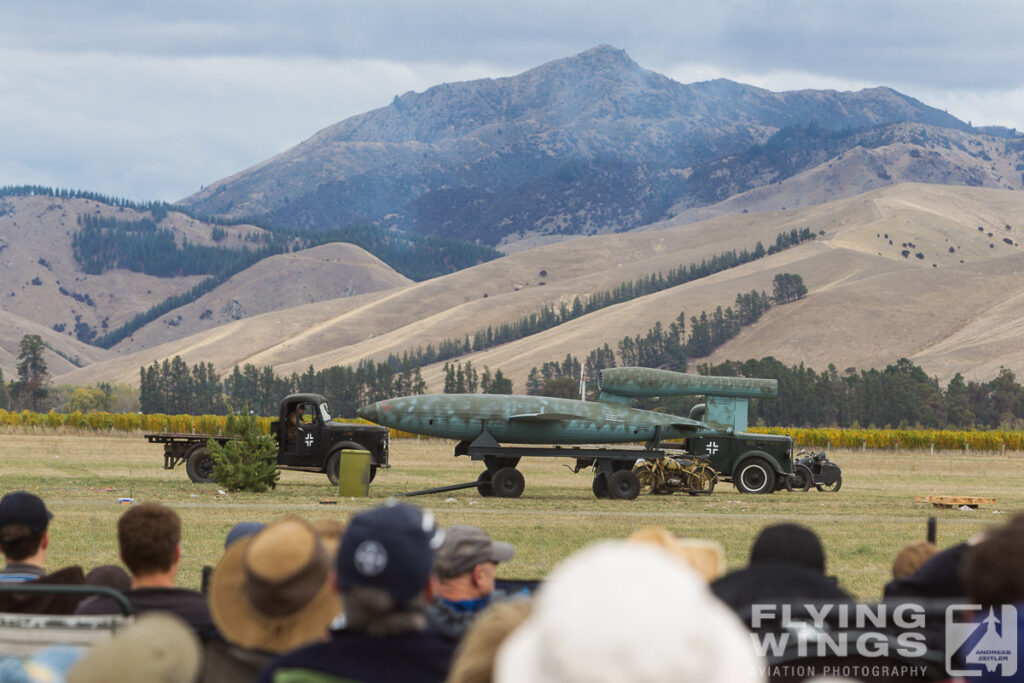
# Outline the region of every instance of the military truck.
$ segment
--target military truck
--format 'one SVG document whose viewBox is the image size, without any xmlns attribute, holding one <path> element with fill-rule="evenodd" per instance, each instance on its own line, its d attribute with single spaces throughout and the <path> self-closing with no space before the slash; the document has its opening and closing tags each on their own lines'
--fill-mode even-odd
<svg viewBox="0 0 1024 683">
<path fill-rule="evenodd" d="M 789 436 L 764 434 L 747 432 L 747 399 L 707 395 L 707 403 L 696 405 L 690 412 L 690 418 L 704 421 L 710 429 L 701 431 L 685 441 L 687 452 L 694 455 L 705 455 L 719 474 L 719 479 L 732 482 L 735 488 L 744 493 L 766 494 L 784 488 L 791 491 L 794 477 L 793 442 Z"/>
<path fill-rule="evenodd" d="M 684 450 L 687 455 L 706 458 L 717 472 L 719 481 L 731 482 L 740 492 L 763 494 L 794 487 L 793 441 L 789 436 L 752 433 L 747 431 L 749 398 L 765 399 L 778 397 L 777 380 L 693 375 L 646 368 L 613 368 L 600 371 L 599 381 L 603 394 L 632 398 L 641 397 L 704 395 L 706 401 L 691 408 L 689 418 L 705 423 L 706 428 L 697 430 L 684 440 Z M 672 443 L 662 443 L 662 448 L 672 448 Z"/>
<path fill-rule="evenodd" d="M 270 432 L 278 444 L 277 468 L 326 474 L 332 485 L 337 485 L 342 451 L 349 449 L 369 451 L 371 459 L 370 482 L 374 478 L 378 469 L 389 467 L 389 432 L 387 428 L 373 425 L 337 422 L 333 420 L 325 396 L 313 393 L 300 393 L 287 396 L 280 403 L 279 418 L 271 423 Z M 220 435 L 165 433 L 145 434 L 150 443 L 164 444 L 164 469 L 173 469 L 183 463 L 190 479 L 197 483 L 213 482 L 214 459 L 207 451 L 207 442 L 211 439 L 222 445 L 236 438 Z"/>
</svg>

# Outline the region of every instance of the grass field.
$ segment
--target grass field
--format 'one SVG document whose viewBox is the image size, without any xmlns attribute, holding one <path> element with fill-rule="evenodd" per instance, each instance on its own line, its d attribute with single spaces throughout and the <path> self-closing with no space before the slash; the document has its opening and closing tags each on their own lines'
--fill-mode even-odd
<svg viewBox="0 0 1024 683">
<path fill-rule="evenodd" d="M 441 524 L 473 523 L 517 547 L 517 558 L 499 568 L 499 576 L 510 578 L 541 578 L 561 559 L 595 539 L 623 537 L 641 526 L 660 525 L 677 534 L 716 540 L 724 544 L 729 568 L 745 565 L 752 540 L 764 525 L 794 520 L 816 530 L 824 540 L 830 570 L 850 592 L 862 599 L 878 598 L 889 575 L 892 558 L 905 543 L 924 538 L 927 517 L 937 516 L 940 548 L 964 540 L 1024 509 L 1024 454 L 895 453 L 836 450 L 829 456 L 843 468 L 843 487 L 839 493 L 778 493 L 766 496 L 741 495 L 730 485 L 720 484 L 711 497 L 643 496 L 634 501 L 596 500 L 591 492 L 589 471 L 573 474 L 561 459 L 528 459 L 519 466 L 526 478 L 526 491 L 521 499 L 481 498 L 474 489 L 408 499 L 435 512 Z M 117 561 L 116 521 L 125 508 L 117 498 L 164 502 L 177 510 L 184 521 L 181 585 L 198 588 L 202 565 L 217 563 L 226 532 L 239 520 L 269 521 L 283 515 L 346 520 L 352 513 L 402 492 L 475 480 L 483 465 L 452 456 L 452 444 L 444 441 L 394 440 L 391 453 L 392 470 L 379 472 L 368 499 L 339 499 L 324 475 L 284 471 L 276 491 L 266 494 L 220 493 L 217 484 L 193 485 L 182 469 L 163 471 L 162 449 L 138 435 L 101 436 L 9 433 L 0 435 L 0 468 L 3 492 L 25 488 L 42 496 L 52 511 L 50 568 L 77 563 L 87 568 Z M 945 510 L 914 502 L 914 496 L 944 494 L 998 498 L 998 503 L 975 511 Z"/>
</svg>

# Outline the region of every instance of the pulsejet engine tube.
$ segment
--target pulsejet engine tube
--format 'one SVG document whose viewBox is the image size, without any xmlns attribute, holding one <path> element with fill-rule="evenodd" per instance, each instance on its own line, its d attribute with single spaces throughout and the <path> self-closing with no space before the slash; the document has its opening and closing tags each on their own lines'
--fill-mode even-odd
<svg viewBox="0 0 1024 683">
<path fill-rule="evenodd" d="M 599 370 L 598 383 L 602 395 L 611 395 L 623 397 L 660 397 L 690 395 L 708 395 L 720 397 L 749 398 L 773 398 L 778 396 L 778 382 L 774 379 L 766 379 L 700 375 L 637 367 L 620 367 Z"/>
</svg>

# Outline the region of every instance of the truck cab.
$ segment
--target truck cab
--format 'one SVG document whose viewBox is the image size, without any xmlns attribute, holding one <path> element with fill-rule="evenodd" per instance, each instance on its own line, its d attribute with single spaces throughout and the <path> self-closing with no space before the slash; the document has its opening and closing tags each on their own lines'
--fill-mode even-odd
<svg viewBox="0 0 1024 683">
<path fill-rule="evenodd" d="M 338 468 L 343 450 L 369 450 L 371 457 L 371 481 L 380 467 L 389 468 L 389 433 L 386 428 L 375 425 L 340 422 L 333 420 L 326 397 L 313 393 L 301 393 L 287 396 L 281 400 L 279 418 L 271 423 L 271 434 L 276 439 L 279 448 L 278 465 L 283 469 L 290 469 L 325 472 L 333 485 L 338 482 Z"/>
<path fill-rule="evenodd" d="M 794 472 L 792 439 L 788 436 L 752 433 L 747 431 L 748 398 L 709 395 L 704 404 L 698 404 L 691 409 L 690 418 L 704 422 L 709 428 L 698 431 L 693 437 L 686 439 L 686 450 L 692 454 L 707 456 L 711 464 L 719 473 L 721 479 L 732 482 L 739 491 L 746 493 L 769 493 L 789 486 Z"/>
</svg>

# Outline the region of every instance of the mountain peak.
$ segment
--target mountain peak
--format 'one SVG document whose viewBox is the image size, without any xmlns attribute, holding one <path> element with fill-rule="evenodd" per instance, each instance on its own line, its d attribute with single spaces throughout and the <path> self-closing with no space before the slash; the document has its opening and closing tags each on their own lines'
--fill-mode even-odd
<svg viewBox="0 0 1024 683">
<path fill-rule="evenodd" d="M 618 73 L 645 74 L 654 73 L 648 71 L 632 60 L 625 50 L 607 44 L 603 44 L 572 56 L 552 61 L 529 70 L 520 76 L 527 77 L 534 75 L 549 75 L 553 73 L 562 72 L 574 74 L 585 74 L 600 73 L 606 77 Z"/>
</svg>

